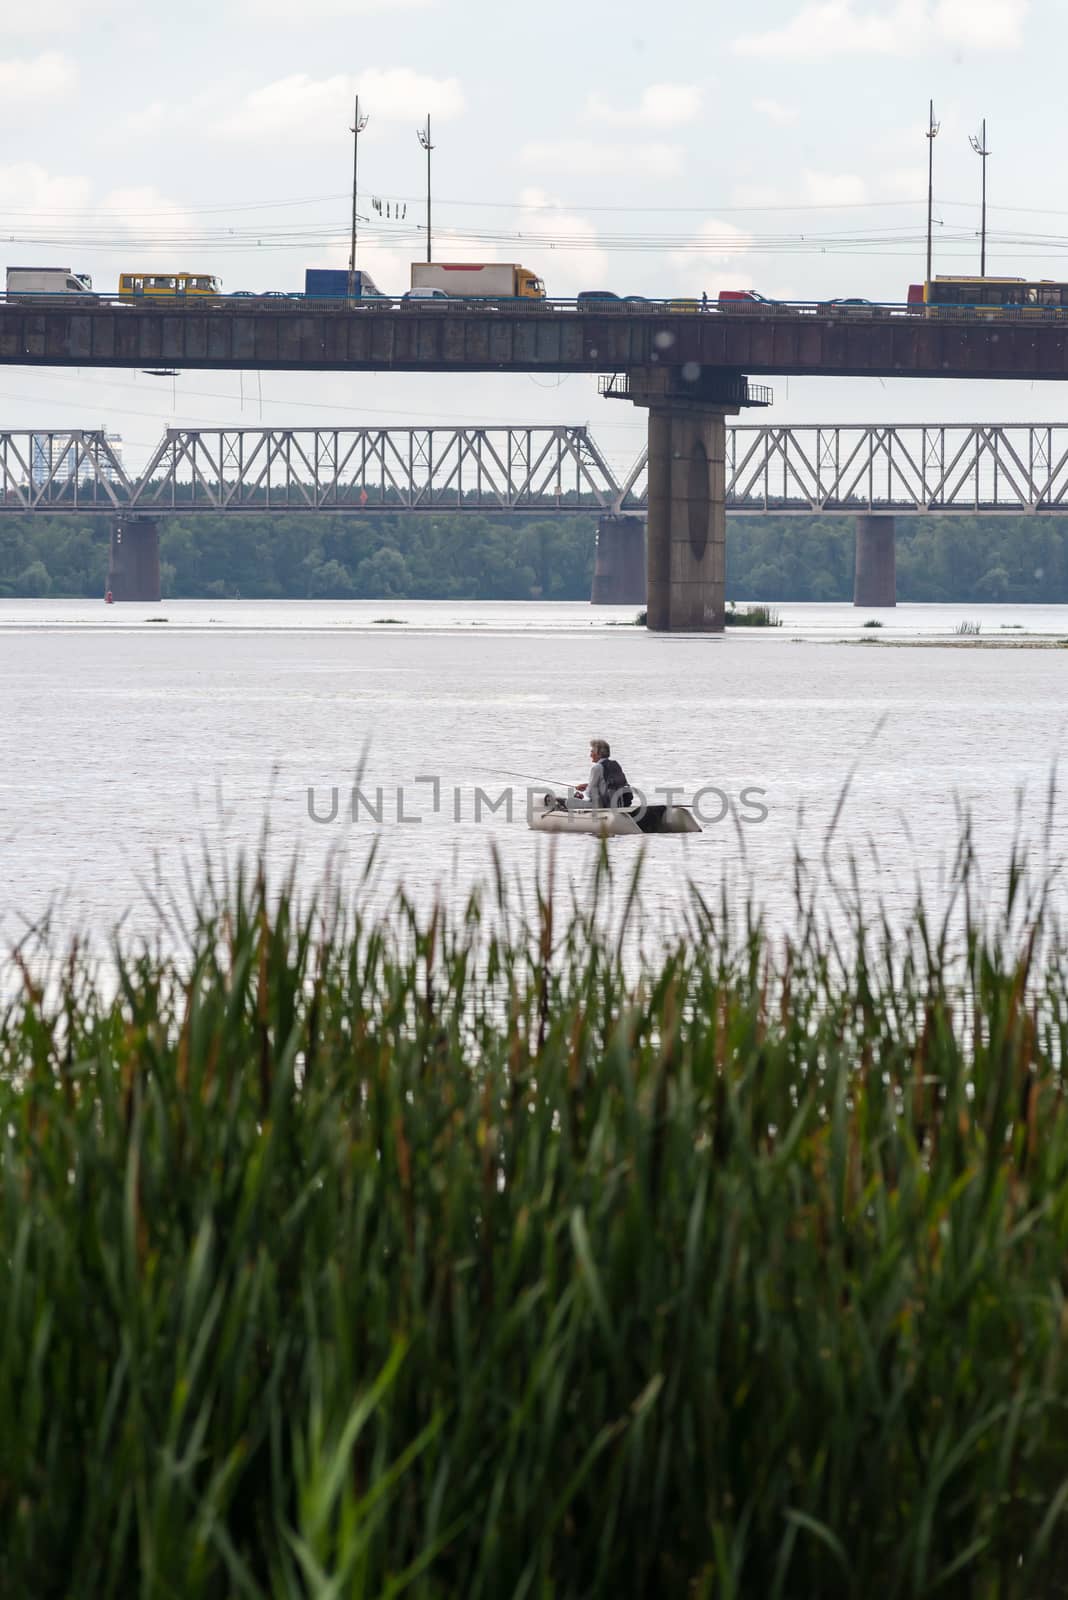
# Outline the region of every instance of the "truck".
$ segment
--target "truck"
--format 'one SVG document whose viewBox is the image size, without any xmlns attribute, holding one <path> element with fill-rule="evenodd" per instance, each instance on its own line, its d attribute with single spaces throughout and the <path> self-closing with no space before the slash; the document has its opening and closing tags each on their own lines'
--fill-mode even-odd
<svg viewBox="0 0 1068 1600">
<path fill-rule="evenodd" d="M 88 274 L 74 272 L 68 267 L 8 267 L 6 273 L 6 291 L 9 299 L 22 299 L 61 295 L 68 296 L 92 294 L 92 282 Z"/>
<path fill-rule="evenodd" d="M 304 295 L 306 299 L 325 300 L 349 298 L 349 274 L 347 269 L 306 269 Z M 382 298 L 382 294 L 367 271 L 356 270 L 353 275 L 352 299 Z"/>
<path fill-rule="evenodd" d="M 411 289 L 440 289 L 451 297 L 492 299 L 511 298 L 545 298 L 545 288 L 542 280 L 521 265 L 497 263 L 433 263 L 415 262 L 411 268 Z"/>
</svg>

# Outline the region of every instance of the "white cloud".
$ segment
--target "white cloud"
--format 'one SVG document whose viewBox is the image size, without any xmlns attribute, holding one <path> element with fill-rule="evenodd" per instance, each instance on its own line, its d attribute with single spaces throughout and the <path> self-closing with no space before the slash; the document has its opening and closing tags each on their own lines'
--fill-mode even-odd
<svg viewBox="0 0 1068 1600">
<path fill-rule="evenodd" d="M 750 252 L 753 246 L 753 235 L 732 223 L 716 219 L 709 219 L 700 226 L 692 242 L 700 252 L 698 259 L 706 264 L 722 264 L 735 261 Z M 685 252 L 674 252 L 673 259 L 680 263 L 692 260 L 695 254 L 692 250 Z"/>
<path fill-rule="evenodd" d="M 612 126 L 637 126 L 660 127 L 677 126 L 695 121 L 700 114 L 702 93 L 696 85 L 663 83 L 647 86 L 636 105 L 622 109 L 615 107 L 601 93 L 593 92 L 588 96 L 585 111 L 586 120 L 602 122 Z"/>
<path fill-rule="evenodd" d="M 545 247 L 535 251 L 523 246 L 522 263 L 544 275 L 548 294 L 566 298 L 585 290 L 605 287 L 613 281 L 607 253 L 595 243 L 596 229 L 592 222 L 563 209 L 559 200 L 541 189 L 532 187 L 523 190 L 518 200 L 523 208 L 537 207 L 536 217 L 538 231 L 552 234 L 561 243 L 570 240 L 583 241 L 564 248 L 551 250 Z M 531 210 L 520 211 L 519 229 L 531 227 Z"/>
<path fill-rule="evenodd" d="M 880 181 L 880 192 L 894 195 L 906 199 L 919 201 L 926 198 L 927 182 L 927 170 L 924 165 L 918 164 L 912 167 L 905 166 L 883 171 Z"/>
<path fill-rule="evenodd" d="M 1030 6 L 1030 0 L 939 0 L 934 12 L 935 27 L 946 41 L 964 48 L 995 50 L 1018 47 L 1022 41 L 1022 31 Z"/>
<path fill-rule="evenodd" d="M 158 136 L 169 130 L 173 131 L 184 119 L 179 109 L 161 100 L 154 100 L 144 107 L 127 112 L 121 119 L 118 126 L 120 140 L 130 134 L 148 137 Z"/>
<path fill-rule="evenodd" d="M 1021 42 L 1023 25 L 1030 8 L 1030 0 L 896 0 L 859 11 L 858 0 L 818 0 L 805 6 L 783 27 L 736 38 L 732 47 L 737 54 L 760 57 L 778 56 L 799 59 L 822 59 L 837 55 L 862 54 L 903 56 L 940 46 L 989 51 L 1016 48 Z"/>
<path fill-rule="evenodd" d="M 749 209 L 778 209 L 788 203 L 781 189 L 776 186 L 767 184 L 735 184 L 732 193 L 732 203 L 736 206 Z"/>
<path fill-rule="evenodd" d="M 91 193 L 91 180 L 84 176 L 53 176 L 38 164 L 22 162 L 0 167 L 0 210 L 10 210 L 33 215 L 39 214 L 41 220 L 55 221 L 58 214 L 87 209 Z"/>
<path fill-rule="evenodd" d="M 386 69 L 370 68 L 357 75 L 353 81 L 354 90 L 360 93 L 362 109 L 364 104 L 371 115 L 382 120 L 407 121 L 414 117 L 417 121 L 428 113 L 438 118 L 449 118 L 460 114 L 464 109 L 465 101 L 459 81 L 454 77 L 438 79 L 403 68 Z"/>
<path fill-rule="evenodd" d="M 151 184 L 116 188 L 104 195 L 100 202 L 101 209 L 108 214 L 110 225 L 135 237 L 150 235 L 180 240 L 198 231 L 202 224 L 198 224 L 193 214 L 162 194 Z M 162 248 L 169 249 L 174 247 L 164 244 Z"/>
<path fill-rule="evenodd" d="M 757 98 L 752 103 L 754 111 L 776 124 L 783 125 L 791 123 L 796 120 L 798 113 L 796 108 L 781 103 L 771 98 Z"/>
<path fill-rule="evenodd" d="M 654 143 L 632 146 L 601 144 L 587 140 L 561 140 L 528 143 L 521 148 L 520 158 L 524 164 L 543 170 L 562 170 L 587 176 L 626 172 L 658 177 L 675 176 L 682 172 L 684 152 L 682 146 Z"/>
<path fill-rule="evenodd" d="M 800 183 L 789 188 L 770 185 L 735 185 L 732 195 L 733 204 L 753 209 L 782 210 L 800 206 L 834 207 L 864 204 L 868 198 L 866 182 L 856 174 L 827 173 L 806 169 L 801 174 Z"/>
<path fill-rule="evenodd" d="M 38 56 L 26 59 L 0 60 L 0 109 L 11 105 L 53 98 L 72 90 L 77 78 L 77 71 L 73 62 L 68 58 L 55 52 L 45 52 Z"/>
<path fill-rule="evenodd" d="M 310 20 L 331 20 L 425 8 L 434 4 L 436 0 L 301 0 L 300 5 L 294 5 L 291 0 L 242 0 L 238 7 L 240 12 L 259 21 L 268 19 L 279 22 L 303 25 Z"/>
<path fill-rule="evenodd" d="M 843 206 L 863 204 L 867 198 L 867 189 L 864 180 L 857 175 L 821 173 L 807 170 L 803 172 L 801 195 L 803 204 L 817 206 Z"/>
<path fill-rule="evenodd" d="M 403 68 L 388 69 L 368 68 L 357 76 L 338 74 L 319 81 L 299 72 L 249 92 L 233 111 L 219 121 L 218 132 L 231 137 L 309 142 L 335 139 L 337 124 L 351 114 L 353 95 L 359 93 L 362 107 L 373 117 L 386 121 L 419 120 L 429 114 L 442 119 L 454 116 L 463 110 L 464 100 L 460 84 L 456 78 L 438 79 Z"/>
<path fill-rule="evenodd" d="M 15 0 L 10 0 L 3 13 L 3 31 L 8 38 L 46 35 L 61 35 L 66 37 L 76 32 L 83 22 L 88 22 L 98 30 L 102 21 L 126 13 L 133 13 L 139 10 L 134 0 L 49 0 L 44 4 L 20 4 Z"/>
<path fill-rule="evenodd" d="M 150 266 L 218 270 L 218 264 L 203 247 L 191 247 L 184 242 L 202 226 L 194 216 L 150 185 L 118 187 L 99 195 L 89 177 L 54 175 L 33 162 L 0 167 L 0 215 L 5 215 L 5 227 L 16 234 L 34 235 L 34 245 L 9 247 L 9 260 L 22 258 L 71 265 L 78 271 L 90 271 L 98 288 L 114 286 L 119 272 Z M 83 235 L 106 235 L 115 241 L 107 250 L 84 253 L 70 238 Z"/>
</svg>

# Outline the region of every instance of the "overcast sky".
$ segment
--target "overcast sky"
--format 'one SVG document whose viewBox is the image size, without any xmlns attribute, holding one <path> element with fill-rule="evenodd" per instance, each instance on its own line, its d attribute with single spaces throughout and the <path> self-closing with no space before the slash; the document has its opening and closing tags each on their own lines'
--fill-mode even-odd
<svg viewBox="0 0 1068 1600">
<path fill-rule="evenodd" d="M 113 289 L 120 269 L 216 271 L 227 289 L 301 289 L 305 267 L 347 263 L 353 94 L 370 119 L 360 142 L 361 262 L 387 292 L 407 287 L 410 261 L 425 255 L 425 161 L 415 130 L 432 113 L 435 258 L 519 261 L 543 274 L 550 295 L 597 287 L 655 295 L 715 295 L 720 287 L 755 287 L 774 297 L 860 296 L 897 301 L 924 275 L 928 98 L 935 100 L 936 271 L 977 272 L 980 164 L 968 141 L 986 115 L 988 148 L 988 272 L 1068 279 L 1068 190 L 1063 179 L 1066 0 L 768 0 L 651 5 L 648 0 L 543 0 L 514 7 L 490 0 L 230 0 L 171 7 L 145 0 L 6 0 L 0 19 L 0 229 L 3 265 L 50 263 L 89 272 L 98 288 Z M 119 432 L 135 465 L 167 426 L 587 422 L 616 462 L 628 461 L 643 441 L 644 414 L 598 398 L 591 379 L 186 373 L 173 381 L 129 373 L 0 370 L 0 427 L 106 426 Z M 777 379 L 774 420 L 1063 420 L 1066 392 L 1057 386 Z"/>
</svg>

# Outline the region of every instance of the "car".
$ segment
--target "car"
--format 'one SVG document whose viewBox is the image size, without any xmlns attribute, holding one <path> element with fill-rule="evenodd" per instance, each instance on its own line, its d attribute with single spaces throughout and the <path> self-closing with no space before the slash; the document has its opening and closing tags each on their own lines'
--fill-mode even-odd
<svg viewBox="0 0 1068 1600">
<path fill-rule="evenodd" d="M 676 298 L 666 302 L 665 309 L 673 313 L 700 313 L 702 309 L 702 302 L 694 298 Z"/>
<path fill-rule="evenodd" d="M 406 291 L 402 297 L 404 301 L 425 301 L 448 302 L 451 298 L 447 292 L 438 287 L 414 287 Z"/>
<path fill-rule="evenodd" d="M 771 300 L 754 290 L 720 290 L 717 303 L 720 309 L 729 309 L 736 308 L 740 309 L 765 306 L 777 306 L 777 302 Z"/>
<path fill-rule="evenodd" d="M 860 315 L 869 317 L 886 315 L 886 308 L 863 298 L 855 297 L 841 297 L 829 301 L 820 303 L 818 309 L 821 314 L 834 315 Z"/>
<path fill-rule="evenodd" d="M 261 297 L 266 298 L 290 298 L 288 292 L 280 291 L 263 291 Z"/>
<path fill-rule="evenodd" d="M 230 297 L 233 298 L 254 298 L 255 296 L 253 291 L 238 290 L 236 291 L 232 291 Z"/>
<path fill-rule="evenodd" d="M 601 290 L 599 291 L 582 291 L 576 297 L 576 309 L 580 311 L 594 310 L 621 303 L 621 296 L 611 291 Z"/>
</svg>

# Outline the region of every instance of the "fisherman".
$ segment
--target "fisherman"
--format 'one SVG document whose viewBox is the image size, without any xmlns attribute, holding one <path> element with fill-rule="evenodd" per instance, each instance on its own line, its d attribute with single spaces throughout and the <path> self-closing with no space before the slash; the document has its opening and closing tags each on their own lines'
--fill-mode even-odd
<svg viewBox="0 0 1068 1600">
<path fill-rule="evenodd" d="M 576 785 L 575 792 L 578 799 L 594 808 L 627 807 L 632 806 L 634 797 L 622 768 L 618 762 L 611 758 L 609 743 L 602 739 L 591 739 L 590 746 L 591 773 L 588 781 Z"/>
</svg>

